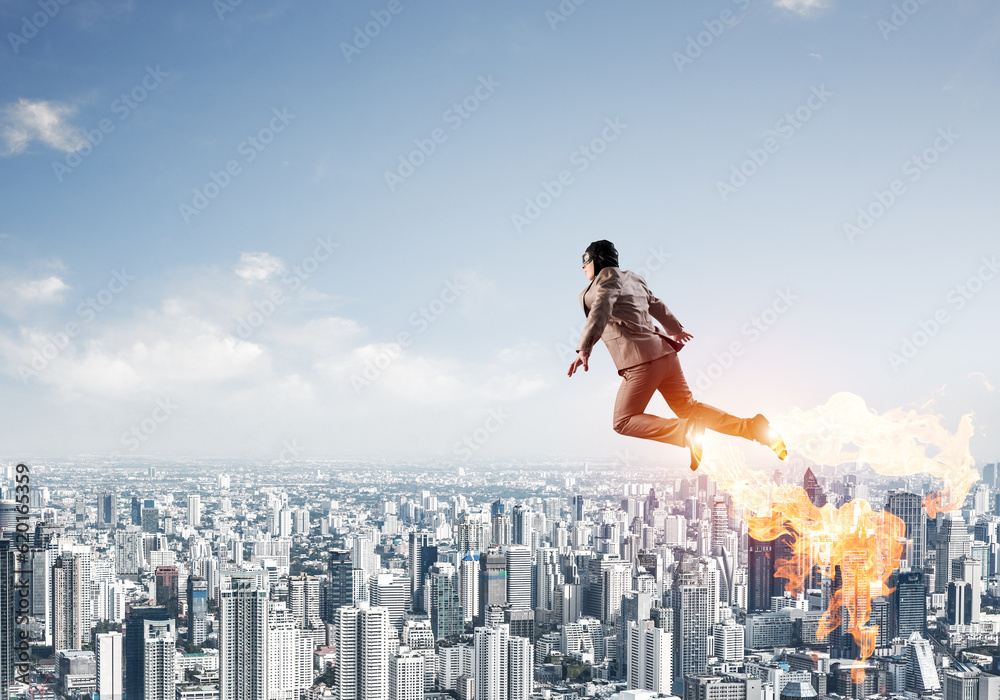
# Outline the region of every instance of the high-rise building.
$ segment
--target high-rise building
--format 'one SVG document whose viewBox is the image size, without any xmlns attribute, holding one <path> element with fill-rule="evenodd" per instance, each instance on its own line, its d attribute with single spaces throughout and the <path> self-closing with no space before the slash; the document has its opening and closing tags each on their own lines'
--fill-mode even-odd
<svg viewBox="0 0 1000 700">
<path fill-rule="evenodd" d="M 921 636 L 919 632 L 913 632 L 906 642 L 906 674 L 905 689 L 914 693 L 936 692 L 941 690 L 941 686 L 934 660 L 934 655 L 929 641 Z"/>
<path fill-rule="evenodd" d="M 896 636 L 906 639 L 910 638 L 913 632 L 925 634 L 927 611 L 926 607 L 927 589 L 924 572 L 919 569 L 899 573 L 897 577 L 897 583 L 892 595 L 896 613 Z"/>
<path fill-rule="evenodd" d="M 804 477 L 804 482 L 803 487 L 813 505 L 817 507 L 821 507 L 827 504 L 827 498 L 811 468 L 807 468 Z"/>
<path fill-rule="evenodd" d="M 725 546 L 726 536 L 729 532 L 729 519 L 727 507 L 724 499 L 716 497 L 712 505 L 711 516 L 711 555 L 716 556 L 721 555 L 724 544 Z"/>
<path fill-rule="evenodd" d="M 900 519 L 906 526 L 905 558 L 907 566 L 910 570 L 922 570 L 924 565 L 927 534 L 926 527 L 926 517 L 921 496 L 911 493 L 893 490 L 888 493 L 886 501 L 885 510 Z"/>
<path fill-rule="evenodd" d="M 533 673 L 534 667 L 533 646 L 528 638 L 511 635 L 508 640 L 508 700 L 529 700 L 533 689 Z"/>
<path fill-rule="evenodd" d="M 188 643 L 192 645 L 200 645 L 206 640 L 206 624 L 208 593 L 208 584 L 206 578 L 192 575 L 187 578 L 187 594 Z"/>
<path fill-rule="evenodd" d="M 431 625 L 436 639 L 440 640 L 459 636 L 464 630 L 464 618 L 459 597 L 459 579 L 454 566 L 449 563 L 437 562 L 429 568 L 424 593 L 427 598 Z"/>
<path fill-rule="evenodd" d="M 936 540 L 937 544 L 934 582 L 935 592 L 946 592 L 948 583 L 952 582 L 952 562 L 961 557 L 971 555 L 972 543 L 964 520 L 960 512 L 953 512 L 942 515 L 937 527 Z"/>
<path fill-rule="evenodd" d="M 115 492 L 106 490 L 99 493 L 97 508 L 97 522 L 98 528 L 105 529 L 113 529 L 117 528 L 117 498 Z"/>
<path fill-rule="evenodd" d="M 714 655 L 722 661 L 741 661 L 744 657 L 745 635 L 745 628 L 730 618 L 723 623 L 715 626 L 714 633 Z"/>
<path fill-rule="evenodd" d="M 304 573 L 288 578 L 288 608 L 297 625 L 302 628 L 318 628 L 322 625 L 320 617 L 320 592 L 319 579 Z"/>
<path fill-rule="evenodd" d="M 509 676 L 509 629 L 504 623 L 493 626 L 476 628 L 474 635 L 474 648 L 473 671 L 475 700 L 506 700 L 509 696 L 508 690 Z"/>
<path fill-rule="evenodd" d="M 980 618 L 982 576 L 982 561 L 969 556 L 964 556 L 952 561 L 952 581 L 948 584 L 947 595 L 947 620 L 950 625 L 967 625 L 978 623 Z"/>
<path fill-rule="evenodd" d="M 141 502 L 138 496 L 132 496 L 130 506 L 131 524 L 137 526 L 141 526 L 142 522 L 142 507 Z"/>
<path fill-rule="evenodd" d="M 628 622 L 628 658 L 627 687 L 631 690 L 647 690 L 669 695 L 671 691 L 672 679 L 672 636 L 667 630 L 658 628 L 650 618 L 638 622 L 634 621 Z"/>
<path fill-rule="evenodd" d="M 424 596 L 424 588 L 428 571 L 437 558 L 437 549 L 433 532 L 423 531 L 414 531 L 409 534 L 408 569 L 411 587 L 411 599 L 414 611 L 427 613 L 428 609 Z"/>
<path fill-rule="evenodd" d="M 124 642 L 125 670 L 124 692 L 128 700 L 145 700 L 145 655 L 144 632 L 146 621 L 169 621 L 166 606 L 137 605 L 131 608 L 126 617 Z"/>
<path fill-rule="evenodd" d="M 15 549 L 13 541 L 8 539 L 0 539 L 0 665 L 0 700 L 9 700 L 11 684 L 14 678 L 15 658 L 14 646 L 15 642 L 15 601 L 18 597 L 15 593 Z"/>
<path fill-rule="evenodd" d="M 123 642 L 123 635 L 118 632 L 110 632 L 96 635 L 95 646 L 96 668 L 96 695 L 102 700 L 122 700 L 123 696 L 124 657 Z"/>
<path fill-rule="evenodd" d="M 201 519 L 202 515 L 201 510 L 201 497 L 197 494 L 189 494 L 187 500 L 187 519 L 189 527 L 197 528 L 201 526 Z"/>
<path fill-rule="evenodd" d="M 120 576 L 137 576 L 143 567 L 145 556 L 145 540 L 141 530 L 129 528 L 115 531 L 115 571 Z"/>
<path fill-rule="evenodd" d="M 81 559 L 71 554 L 63 554 L 56 559 L 52 572 L 53 600 L 52 630 L 55 650 L 73 650 L 82 648 L 83 626 L 83 575 Z"/>
<path fill-rule="evenodd" d="M 179 581 L 179 573 L 176 566 L 160 566 L 155 569 L 156 591 L 156 604 L 166 607 L 169 617 L 176 619 L 178 613 Z"/>
<path fill-rule="evenodd" d="M 331 622 L 335 619 L 336 611 L 339 607 L 351 606 L 355 603 L 354 586 L 354 566 L 350 550 L 342 549 L 331 549 L 329 560 L 329 577 L 326 588 L 324 620 Z"/>
<path fill-rule="evenodd" d="M 268 630 L 268 603 L 267 574 L 265 571 L 223 571 L 220 595 L 220 632 L 219 637 L 220 671 L 220 700 L 268 700 L 267 646 Z"/>
<path fill-rule="evenodd" d="M 465 622 L 471 624 L 479 609 L 479 554 L 471 552 L 461 558 L 459 565 L 459 596 Z"/>
<path fill-rule="evenodd" d="M 689 579 L 682 579 L 675 583 L 672 593 L 672 607 L 674 611 L 674 654 L 673 672 L 676 678 L 704 673 L 707 667 L 707 636 L 711 626 L 711 620 L 709 612 L 709 588 Z"/>
<path fill-rule="evenodd" d="M 507 585 L 507 602 L 511 607 L 529 609 L 533 609 L 532 602 L 532 570 L 531 551 L 530 547 L 521 545 L 509 545 L 502 548 L 506 557 Z"/>
<path fill-rule="evenodd" d="M 176 621 L 172 619 L 160 621 L 146 619 L 143 623 L 143 670 L 144 700 L 174 700 L 176 671 Z"/>
<path fill-rule="evenodd" d="M 485 623 L 486 611 L 490 606 L 504 606 L 507 602 L 507 558 L 498 548 L 491 548 L 484 554 L 480 554 L 479 607 L 475 620 L 476 626 L 481 626 Z"/>
<path fill-rule="evenodd" d="M 354 606 L 340 608 L 337 613 L 337 659 L 335 669 L 334 697 L 338 700 L 388 700 L 389 652 L 391 629 L 388 609 L 381 607 L 373 607 L 366 603 L 360 602 Z"/>
<path fill-rule="evenodd" d="M 407 578 L 398 578 L 389 573 L 373 575 L 370 580 L 369 599 L 371 606 L 385 608 L 388 612 L 390 624 L 396 628 L 397 632 L 401 632 L 406 613 L 410 608 L 410 584 Z"/>
<path fill-rule="evenodd" d="M 425 657 L 417 652 L 401 648 L 398 652 L 390 656 L 388 681 L 389 687 L 389 700 L 420 700 L 424 698 Z"/>
<path fill-rule="evenodd" d="M 300 700 L 312 685 L 313 678 L 312 669 L 313 639 L 299 625 L 299 619 L 291 613 L 283 603 L 272 603 L 269 610 L 268 636 L 267 650 L 268 654 L 268 700 Z"/>
</svg>

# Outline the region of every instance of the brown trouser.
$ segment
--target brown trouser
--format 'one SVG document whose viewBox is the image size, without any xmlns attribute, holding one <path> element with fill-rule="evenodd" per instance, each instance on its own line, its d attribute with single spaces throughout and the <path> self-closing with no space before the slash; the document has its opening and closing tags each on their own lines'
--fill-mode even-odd
<svg viewBox="0 0 1000 700">
<path fill-rule="evenodd" d="M 614 413 L 614 430 L 623 435 L 654 440 L 685 447 L 685 434 L 691 421 L 698 421 L 701 427 L 725 434 L 752 439 L 749 429 L 750 419 L 741 419 L 708 405 L 695 401 L 685 379 L 676 352 L 652 361 L 626 369 L 622 372 L 623 380 L 617 395 Z M 657 390 L 662 394 L 668 406 L 679 418 L 664 418 L 644 412 L 653 394 Z"/>
</svg>

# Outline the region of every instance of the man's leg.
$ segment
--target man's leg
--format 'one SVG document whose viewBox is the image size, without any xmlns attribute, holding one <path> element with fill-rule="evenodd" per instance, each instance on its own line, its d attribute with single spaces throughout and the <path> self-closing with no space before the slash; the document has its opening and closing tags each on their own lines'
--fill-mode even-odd
<svg viewBox="0 0 1000 700">
<path fill-rule="evenodd" d="M 668 419 L 644 412 L 654 392 L 659 388 L 670 371 L 670 364 L 667 356 L 632 368 L 626 369 L 623 374 L 623 380 L 617 395 L 614 413 L 614 428 L 619 434 L 658 441 L 679 446 L 685 446 L 685 433 L 687 429 L 687 421 L 679 419 Z"/>
<path fill-rule="evenodd" d="M 750 419 L 739 418 L 712 406 L 695 401 L 684 376 L 677 355 L 671 354 L 665 358 L 667 362 L 666 372 L 657 388 L 663 396 L 671 410 L 680 418 L 697 421 L 701 427 L 725 434 L 744 438 L 750 440 L 755 439 L 750 431 Z"/>
</svg>

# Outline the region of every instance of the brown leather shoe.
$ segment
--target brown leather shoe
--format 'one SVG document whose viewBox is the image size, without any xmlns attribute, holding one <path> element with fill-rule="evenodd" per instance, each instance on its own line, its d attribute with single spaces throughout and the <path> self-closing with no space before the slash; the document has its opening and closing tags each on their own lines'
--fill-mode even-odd
<svg viewBox="0 0 1000 700">
<path fill-rule="evenodd" d="M 749 429 L 754 440 L 772 449 L 781 460 L 787 459 L 787 450 L 784 442 L 781 436 L 770 425 L 767 419 L 761 414 L 757 414 L 750 422 Z"/>
<path fill-rule="evenodd" d="M 703 457 L 703 447 L 704 427 L 697 422 L 692 420 L 689 424 L 685 436 L 685 443 L 689 450 L 691 458 L 690 467 L 692 471 L 696 471 L 700 465 Z"/>
</svg>

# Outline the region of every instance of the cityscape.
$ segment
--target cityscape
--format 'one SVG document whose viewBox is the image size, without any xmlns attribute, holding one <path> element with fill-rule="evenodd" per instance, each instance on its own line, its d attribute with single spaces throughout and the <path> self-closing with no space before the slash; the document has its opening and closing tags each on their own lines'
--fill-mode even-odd
<svg viewBox="0 0 1000 700">
<path fill-rule="evenodd" d="M 935 484 L 928 476 L 885 477 L 858 463 L 816 468 L 794 459 L 773 476 L 775 483 L 801 486 L 813 506 L 830 511 L 865 499 L 885 519 L 900 520 L 898 565 L 884 585 L 860 581 L 860 568 L 846 563 L 827 575 L 814 563 L 798 590 L 790 585 L 788 562 L 802 553 L 787 532 L 769 541 L 755 538 L 735 502 L 707 475 L 614 462 L 494 462 L 447 469 L 428 463 L 275 462 L 271 463 L 89 457 L 42 465 L 6 464 L 0 507 L 4 700 L 279 700 L 456 698 L 464 700 L 679 697 L 685 700 L 776 700 L 806 698 L 923 697 L 947 700 L 988 700 L 1000 692 L 999 490 L 997 464 L 986 464 L 961 509 L 927 515 L 922 502 Z M 862 631 L 857 630 L 861 599 L 873 593 Z"/>
</svg>

